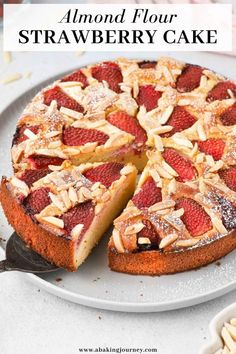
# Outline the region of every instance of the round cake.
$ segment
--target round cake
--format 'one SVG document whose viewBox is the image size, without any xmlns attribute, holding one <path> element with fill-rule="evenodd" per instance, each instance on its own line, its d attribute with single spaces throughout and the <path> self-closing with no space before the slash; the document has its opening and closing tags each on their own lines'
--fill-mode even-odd
<svg viewBox="0 0 236 354">
<path fill-rule="evenodd" d="M 9 178 L 3 177 L 1 187 L 0 198 L 7 219 L 19 235 L 29 246 L 48 260 L 71 271 L 76 270 L 98 242 L 108 227 L 114 222 L 114 228 L 108 246 L 109 265 L 112 270 L 129 273 L 156 275 L 173 273 L 202 266 L 220 258 L 236 247 L 235 229 L 236 225 L 236 84 L 206 68 L 168 58 L 160 58 L 156 61 L 131 60 L 120 58 L 114 61 L 108 61 L 84 67 L 58 80 L 38 93 L 25 109 L 18 121 L 11 151 L 14 174 Z M 136 178 L 139 171 L 141 176 L 136 187 Z"/>
</svg>

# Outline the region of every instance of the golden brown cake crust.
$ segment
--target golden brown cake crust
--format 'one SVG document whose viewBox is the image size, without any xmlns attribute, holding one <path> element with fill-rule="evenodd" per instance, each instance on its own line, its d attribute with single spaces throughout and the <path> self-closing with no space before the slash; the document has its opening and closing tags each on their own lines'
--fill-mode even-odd
<svg viewBox="0 0 236 354">
<path fill-rule="evenodd" d="M 200 247 L 197 247 L 182 251 L 173 252 L 148 251 L 136 253 L 118 253 L 114 248 L 109 245 L 108 249 L 109 267 L 114 271 L 139 275 L 160 275 L 171 274 L 188 270 L 201 267 L 217 260 L 224 256 L 236 248 L 236 229 L 227 235 L 213 241 Z"/>
<path fill-rule="evenodd" d="M 16 231 L 19 236 L 35 251 L 47 260 L 55 263 L 59 266 L 65 268 L 70 271 L 75 271 L 77 268 L 75 264 L 74 253 L 74 241 L 61 237 L 59 237 L 38 226 L 38 224 L 33 221 L 30 216 L 26 214 L 21 206 L 13 196 L 7 187 L 7 181 L 4 177 L 1 182 L 0 195 L 0 200 L 8 221 Z"/>
</svg>

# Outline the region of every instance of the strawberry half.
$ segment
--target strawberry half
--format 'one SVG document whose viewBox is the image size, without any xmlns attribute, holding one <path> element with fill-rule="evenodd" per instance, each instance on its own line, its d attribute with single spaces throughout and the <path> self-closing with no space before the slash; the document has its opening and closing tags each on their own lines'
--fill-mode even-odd
<svg viewBox="0 0 236 354">
<path fill-rule="evenodd" d="M 236 103 L 234 103 L 234 104 L 221 114 L 220 119 L 223 125 L 228 126 L 235 125 L 236 123 Z"/>
<path fill-rule="evenodd" d="M 178 91 L 181 92 L 189 92 L 197 88 L 200 84 L 201 76 L 204 69 L 202 67 L 194 65 L 187 65 L 182 71 L 181 75 L 177 78 L 176 86 Z"/>
<path fill-rule="evenodd" d="M 180 132 L 191 127 L 196 121 L 196 118 L 189 113 L 184 107 L 180 106 L 176 106 L 173 111 L 169 119 L 166 124 L 172 126 L 173 128 L 170 132 L 162 134 L 161 136 L 168 137 L 169 137 L 176 133 L 176 132 Z"/>
<path fill-rule="evenodd" d="M 59 110 L 62 106 L 69 109 L 82 113 L 84 110 L 82 106 L 75 100 L 67 95 L 67 94 L 63 92 L 61 88 L 57 86 L 56 86 L 53 88 L 48 90 L 43 93 L 44 97 L 44 104 L 49 106 L 53 100 L 56 100 L 57 102 L 57 107 Z"/>
<path fill-rule="evenodd" d="M 152 177 L 149 176 L 146 180 L 141 187 L 141 189 L 138 193 L 133 196 L 132 200 L 136 207 L 140 209 L 141 208 L 147 208 L 156 203 L 161 201 L 162 199 L 161 188 L 157 187 L 155 182 Z"/>
<path fill-rule="evenodd" d="M 122 164 L 113 162 L 109 162 L 87 170 L 83 174 L 86 178 L 95 183 L 96 182 L 100 182 L 107 188 L 109 188 L 112 183 L 116 180 L 117 180 L 121 177 L 120 172 L 120 170 L 125 166 Z"/>
<path fill-rule="evenodd" d="M 235 95 L 236 93 L 236 85 L 233 83 L 229 81 L 224 81 L 216 84 L 210 92 L 208 93 L 207 100 L 209 102 L 217 100 L 222 100 L 230 98 L 230 96 L 228 92 L 229 88 Z"/>
<path fill-rule="evenodd" d="M 151 245 L 154 246 L 158 246 L 161 240 L 156 230 L 150 221 L 146 219 L 143 219 L 142 222 L 145 226 L 137 235 L 138 239 L 140 237 L 144 237 L 149 239 L 151 241 Z"/>
<path fill-rule="evenodd" d="M 109 136 L 101 131 L 93 129 L 90 129 L 78 128 L 70 126 L 70 127 L 64 129 L 62 138 L 63 144 L 70 146 L 81 146 L 86 144 L 87 143 L 96 142 L 99 144 L 97 145 L 102 145 L 106 143 L 106 142 L 109 138 Z"/>
<path fill-rule="evenodd" d="M 28 161 L 33 169 L 45 169 L 50 165 L 54 165 L 59 166 L 63 163 L 64 159 L 57 157 L 48 156 L 40 155 L 31 155 L 28 159 Z"/>
<path fill-rule="evenodd" d="M 176 201 L 176 209 L 184 208 L 184 213 L 181 217 L 181 219 L 185 225 L 190 234 L 195 237 L 203 234 L 212 229 L 212 224 L 211 220 L 209 216 L 202 207 L 202 206 L 192 199 L 183 197 Z"/>
<path fill-rule="evenodd" d="M 81 70 L 78 70 L 68 75 L 61 79 L 61 82 L 66 82 L 70 81 L 81 82 L 83 84 L 83 88 L 84 87 L 88 86 L 88 82 L 86 77 Z"/>
<path fill-rule="evenodd" d="M 221 139 L 216 139 L 212 138 L 214 139 L 209 139 L 205 141 L 198 141 L 198 147 L 200 151 L 208 155 L 211 155 L 215 161 L 220 160 L 223 154 L 225 146 L 225 142 Z"/>
<path fill-rule="evenodd" d="M 37 169 L 32 170 L 30 169 L 26 169 L 20 177 L 20 179 L 24 181 L 29 187 L 32 186 L 33 183 L 46 176 L 46 175 L 51 172 L 47 169 L 41 169 L 37 170 Z"/>
<path fill-rule="evenodd" d="M 76 205 L 76 206 L 72 208 L 61 216 L 61 218 L 64 222 L 64 228 L 66 232 L 66 234 L 70 235 L 72 229 L 78 224 L 83 224 L 84 226 L 80 235 L 80 239 L 87 230 L 92 222 L 95 214 L 94 213 L 94 207 L 91 201 L 89 201 L 84 203 Z"/>
<path fill-rule="evenodd" d="M 113 113 L 112 113 L 107 117 L 107 121 L 111 124 L 128 133 L 132 134 L 135 138 L 134 142 L 137 144 L 141 144 L 144 145 L 147 139 L 147 137 L 146 133 L 142 127 L 140 125 L 137 119 L 129 115 L 125 112 L 121 111 Z"/>
<path fill-rule="evenodd" d="M 136 100 L 139 106 L 144 105 L 147 111 L 151 111 L 152 110 L 158 106 L 158 101 L 160 98 L 162 94 L 161 92 L 157 91 L 153 85 L 145 85 L 139 87 L 139 93 Z"/>
<path fill-rule="evenodd" d="M 48 188 L 42 188 L 44 187 L 36 189 L 32 192 L 24 199 L 23 204 L 24 207 L 27 213 L 32 215 L 40 213 L 44 208 L 51 204 L 51 200 L 48 194 L 51 190 Z"/>
<path fill-rule="evenodd" d="M 13 144 L 18 144 L 28 139 L 28 138 L 24 133 L 25 130 L 28 129 L 34 133 L 34 134 L 38 134 L 40 127 L 39 125 L 29 126 L 31 125 L 24 124 L 24 125 L 17 127 L 16 133 L 15 133 L 13 141 Z"/>
<path fill-rule="evenodd" d="M 99 81 L 99 82 L 106 81 L 108 84 L 109 88 L 117 93 L 120 93 L 121 91 L 119 84 L 119 83 L 123 82 L 123 78 L 120 67 L 116 63 L 110 62 L 104 62 L 96 66 L 92 67 L 91 71 L 92 77 Z"/>
<path fill-rule="evenodd" d="M 143 61 L 138 63 L 139 68 L 143 69 L 147 69 L 154 68 L 156 67 L 157 63 L 156 61 Z"/>
<path fill-rule="evenodd" d="M 170 148 L 166 148 L 162 155 L 165 160 L 178 174 L 179 175 L 177 179 L 178 181 L 183 182 L 190 180 L 192 180 L 197 177 L 197 172 L 195 168 L 189 160 L 181 155 L 174 149 Z"/>
<path fill-rule="evenodd" d="M 232 190 L 236 192 L 236 166 L 235 166 L 230 167 L 230 168 L 219 171 L 220 178 L 222 178 L 227 186 Z"/>
</svg>

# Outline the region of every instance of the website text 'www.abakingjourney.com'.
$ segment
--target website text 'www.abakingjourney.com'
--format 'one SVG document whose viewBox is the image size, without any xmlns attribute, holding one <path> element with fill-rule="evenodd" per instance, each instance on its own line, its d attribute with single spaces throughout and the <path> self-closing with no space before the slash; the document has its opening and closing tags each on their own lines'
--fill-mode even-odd
<svg viewBox="0 0 236 354">
<path fill-rule="evenodd" d="M 134 348 L 116 347 L 96 347 L 92 348 L 79 348 L 79 352 L 82 353 L 136 353 L 140 354 L 145 353 L 158 353 L 158 349 L 156 348 Z"/>
</svg>

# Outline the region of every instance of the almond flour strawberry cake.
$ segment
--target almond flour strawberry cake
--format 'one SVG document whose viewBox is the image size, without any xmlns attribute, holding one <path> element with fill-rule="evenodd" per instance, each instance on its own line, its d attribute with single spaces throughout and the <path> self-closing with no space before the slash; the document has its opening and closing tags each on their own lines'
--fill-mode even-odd
<svg viewBox="0 0 236 354">
<path fill-rule="evenodd" d="M 1 203 L 8 220 L 23 240 L 34 250 L 57 265 L 73 272 L 84 261 L 109 226 L 114 220 L 114 227 L 108 246 L 109 265 L 112 270 L 126 273 L 160 275 L 192 269 L 212 262 L 232 251 L 236 246 L 236 84 L 208 69 L 169 58 L 161 58 L 156 61 L 143 61 L 120 58 L 114 61 L 94 64 L 78 70 L 58 80 L 38 93 L 25 109 L 18 122 L 11 150 L 14 175 L 10 178 L 3 177 L 0 192 Z M 138 171 L 143 172 L 136 187 L 136 179 Z"/>
</svg>

